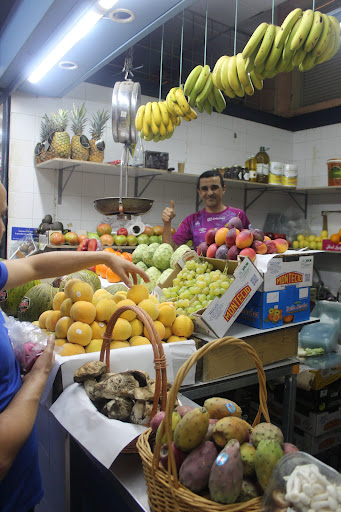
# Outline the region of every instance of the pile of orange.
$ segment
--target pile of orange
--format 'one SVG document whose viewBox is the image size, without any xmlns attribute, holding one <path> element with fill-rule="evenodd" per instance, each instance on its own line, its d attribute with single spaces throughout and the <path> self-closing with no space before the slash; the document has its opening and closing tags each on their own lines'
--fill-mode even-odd
<svg viewBox="0 0 341 512">
<path fill-rule="evenodd" d="M 120 281 L 121 280 L 119 276 L 112 271 L 107 265 L 103 264 L 100 264 L 96 266 L 96 273 L 101 277 L 106 279 L 111 283 L 116 283 Z M 102 250 L 108 252 L 112 253 L 129 261 L 132 261 L 132 254 L 128 252 L 119 252 L 109 247 Z"/>
<path fill-rule="evenodd" d="M 330 236 L 330 241 L 334 243 L 341 244 L 341 229 L 337 232 L 339 233 L 335 233 Z"/>
</svg>

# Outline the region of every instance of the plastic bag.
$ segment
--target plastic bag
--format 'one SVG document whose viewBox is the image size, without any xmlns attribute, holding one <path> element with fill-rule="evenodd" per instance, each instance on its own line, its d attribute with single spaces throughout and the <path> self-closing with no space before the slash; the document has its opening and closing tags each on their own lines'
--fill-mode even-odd
<svg viewBox="0 0 341 512">
<path fill-rule="evenodd" d="M 21 374 L 25 375 L 29 372 L 37 359 L 44 350 L 47 344 L 48 335 L 38 327 L 28 322 L 20 322 L 13 317 L 9 317 L 3 313 L 10 340 L 17 360 L 20 368 Z"/>
<path fill-rule="evenodd" d="M 22 238 L 11 243 L 10 248 L 10 254 L 9 259 L 16 259 L 25 257 L 30 256 L 36 253 L 39 249 L 37 244 L 31 235 L 27 235 Z"/>
</svg>

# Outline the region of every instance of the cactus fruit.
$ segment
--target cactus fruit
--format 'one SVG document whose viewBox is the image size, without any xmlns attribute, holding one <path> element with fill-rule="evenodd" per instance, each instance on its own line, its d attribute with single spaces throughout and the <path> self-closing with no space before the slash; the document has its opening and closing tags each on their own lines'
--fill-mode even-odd
<svg viewBox="0 0 341 512">
<path fill-rule="evenodd" d="M 176 447 L 185 452 L 189 452 L 195 448 L 201 443 L 205 436 L 209 425 L 209 416 L 207 410 L 203 407 L 199 407 L 191 410 L 180 420 L 175 429 L 173 437 Z"/>
<path fill-rule="evenodd" d="M 246 502 L 259 496 L 259 493 L 257 487 L 252 481 L 245 479 L 244 479 L 242 483 L 241 492 L 238 499 L 239 502 Z"/>
<path fill-rule="evenodd" d="M 256 426 L 255 426 L 252 432 L 251 439 L 252 444 L 257 448 L 260 441 L 266 439 L 270 439 L 275 440 L 281 445 L 283 444 L 284 440 L 282 431 L 276 426 L 270 423 L 260 423 Z"/>
<path fill-rule="evenodd" d="M 240 453 L 240 443 L 235 439 L 231 439 L 217 457 L 211 468 L 209 479 L 209 489 L 212 500 L 224 504 L 231 504 L 235 502 L 240 494 L 242 488 L 243 474 L 243 470 L 242 461 Z"/>
<path fill-rule="evenodd" d="M 254 458 L 255 458 L 256 448 L 252 445 L 250 443 L 244 442 L 246 443 L 241 444 L 240 449 L 243 466 L 243 473 L 244 477 L 251 477 L 251 476 L 255 475 Z"/>
<path fill-rule="evenodd" d="M 229 440 L 233 439 L 237 439 L 241 445 L 245 441 L 249 432 L 248 425 L 245 421 L 239 418 L 231 416 L 232 417 L 225 417 L 219 420 L 216 424 L 213 431 L 213 439 L 216 444 L 221 447 L 224 447 Z"/>
<path fill-rule="evenodd" d="M 201 444 L 190 453 L 183 462 L 180 468 L 179 477 L 180 482 L 193 492 L 197 493 L 202 491 L 207 488 L 211 468 L 217 456 L 217 450 L 213 442 L 209 441 L 206 441 Z"/>
<path fill-rule="evenodd" d="M 240 407 L 234 402 L 228 399 L 219 397 L 208 398 L 204 403 L 204 406 L 208 411 L 210 418 L 220 419 L 224 417 L 234 416 L 240 418 L 242 412 Z"/>
<path fill-rule="evenodd" d="M 254 461 L 256 474 L 258 481 L 261 486 L 263 490 L 265 490 L 270 478 L 272 472 L 274 468 L 278 461 L 282 458 L 284 454 L 280 444 L 276 440 L 270 439 L 265 439 L 260 441 L 257 447 L 255 456 Z"/>
</svg>

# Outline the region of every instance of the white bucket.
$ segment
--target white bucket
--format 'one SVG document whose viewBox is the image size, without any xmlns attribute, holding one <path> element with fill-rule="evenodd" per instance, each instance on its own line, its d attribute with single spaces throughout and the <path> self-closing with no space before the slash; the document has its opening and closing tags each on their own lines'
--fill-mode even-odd
<svg viewBox="0 0 341 512">
<path fill-rule="evenodd" d="M 274 185 L 282 185 L 283 164 L 284 163 L 278 162 L 271 162 L 270 165 L 268 183 Z"/>
<path fill-rule="evenodd" d="M 284 164 L 283 169 L 282 184 L 283 186 L 287 186 L 296 187 L 297 185 L 297 174 L 298 174 L 296 165 L 294 164 Z"/>
</svg>

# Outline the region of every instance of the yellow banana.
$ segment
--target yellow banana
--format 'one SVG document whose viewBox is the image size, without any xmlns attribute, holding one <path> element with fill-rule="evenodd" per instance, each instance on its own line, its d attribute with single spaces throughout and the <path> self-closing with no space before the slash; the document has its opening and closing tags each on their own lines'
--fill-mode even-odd
<svg viewBox="0 0 341 512">
<path fill-rule="evenodd" d="M 147 141 L 151 141 L 153 138 L 153 134 L 151 130 L 150 130 L 148 134 L 149 135 L 144 134 L 144 140 Z"/>
<path fill-rule="evenodd" d="M 222 66 L 225 60 L 229 57 L 225 55 L 221 57 L 220 57 L 216 63 L 212 72 L 212 77 L 213 83 L 218 89 L 222 90 L 224 88 L 223 87 L 221 79 L 221 72 Z"/>
<path fill-rule="evenodd" d="M 235 91 L 237 96 L 240 97 L 244 97 L 245 95 L 244 87 L 240 84 L 240 88 L 236 91 Z"/>
<path fill-rule="evenodd" d="M 166 102 L 168 111 L 172 113 L 176 116 L 183 116 L 183 113 L 181 109 L 177 103 L 172 101 L 171 98 L 172 97 L 168 94 L 166 98 Z"/>
<path fill-rule="evenodd" d="M 233 98 L 235 97 L 235 93 L 232 88 L 229 82 L 228 75 L 228 67 L 231 57 L 227 57 L 224 61 L 222 65 L 221 72 L 221 80 L 224 92 L 228 97 Z"/>
<path fill-rule="evenodd" d="M 205 111 L 210 115 L 211 115 L 212 111 L 212 107 L 208 100 L 206 99 L 203 103 Z"/>
<path fill-rule="evenodd" d="M 200 103 L 207 99 L 208 96 L 213 87 L 212 75 L 210 73 L 202 90 L 198 95 L 196 99 L 196 101 Z"/>
<path fill-rule="evenodd" d="M 205 65 L 202 70 L 194 86 L 193 91 L 196 96 L 201 92 L 204 87 L 207 80 L 210 74 L 210 69 L 208 65 Z"/>
<path fill-rule="evenodd" d="M 177 100 L 175 94 L 175 93 L 177 89 L 177 87 L 172 87 L 174 88 L 171 88 L 168 94 L 172 102 L 177 102 Z"/>
<path fill-rule="evenodd" d="M 316 45 L 321 35 L 323 28 L 324 20 L 321 14 L 321 12 L 315 10 L 314 14 L 312 26 L 309 33 L 307 38 L 304 44 L 304 49 L 307 53 L 312 51 Z"/>
<path fill-rule="evenodd" d="M 306 55 L 306 52 L 305 52 L 303 47 L 300 48 L 300 49 L 295 52 L 292 58 L 292 62 L 295 67 L 298 67 L 303 61 Z"/>
<path fill-rule="evenodd" d="M 191 72 L 187 78 L 184 87 L 184 93 L 187 97 L 188 96 L 190 95 L 199 76 L 202 70 L 202 66 L 198 64 Z"/>
<path fill-rule="evenodd" d="M 169 116 L 169 121 L 167 125 L 166 124 L 166 129 L 167 133 L 169 133 L 173 134 L 175 128 L 173 122 L 171 118 Z"/>
<path fill-rule="evenodd" d="M 174 132 L 170 133 L 171 132 L 167 132 L 166 136 L 166 140 L 167 139 L 171 138 Z"/>
<path fill-rule="evenodd" d="M 296 35 L 298 30 L 300 30 L 300 26 L 303 18 L 299 18 L 294 25 L 289 35 L 288 36 L 283 48 L 282 52 L 282 56 L 284 60 L 288 62 L 293 56 L 295 51 L 291 50 L 291 45 L 293 40 Z"/>
<path fill-rule="evenodd" d="M 314 17 L 314 12 L 310 9 L 303 12 L 302 18 L 299 29 L 296 33 L 291 43 L 290 49 L 293 51 L 297 51 L 301 46 L 303 46 L 308 36 L 311 29 Z"/>
<path fill-rule="evenodd" d="M 193 120 L 197 119 L 197 114 L 194 109 L 191 108 L 191 113 L 190 111 L 189 117 Z"/>
<path fill-rule="evenodd" d="M 160 133 L 158 133 L 153 136 L 153 140 L 154 142 L 158 142 L 160 139 Z"/>
<path fill-rule="evenodd" d="M 326 14 L 322 13 L 321 15 L 323 19 L 323 29 L 320 37 L 315 47 L 313 48 L 312 53 L 317 57 L 321 55 L 325 50 L 328 44 L 329 39 L 331 35 L 332 26 L 328 16 Z"/>
<path fill-rule="evenodd" d="M 237 66 L 236 57 L 232 56 L 229 61 L 228 66 L 228 81 L 230 85 L 230 86 L 235 92 L 238 96 L 238 91 L 240 90 L 241 86 L 241 84 L 238 77 L 237 70 Z"/>
<path fill-rule="evenodd" d="M 148 137 L 151 132 L 150 126 L 149 125 L 146 120 L 146 116 L 144 116 L 143 121 L 143 132 L 145 137 Z"/>
<path fill-rule="evenodd" d="M 248 74 L 246 71 L 245 66 L 245 61 L 240 52 L 236 56 L 237 73 L 240 83 L 244 86 L 249 85 L 250 82 Z"/>
<path fill-rule="evenodd" d="M 268 71 L 275 69 L 277 63 L 282 53 L 282 47 L 277 48 L 275 44 L 275 39 L 272 45 L 272 46 L 265 63 L 265 70 Z M 275 29 L 275 38 L 280 31 L 280 27 L 276 26 Z"/>
<path fill-rule="evenodd" d="M 156 123 L 153 115 L 152 114 L 151 121 L 151 128 L 153 135 L 155 135 L 159 133 L 159 128 Z"/>
<path fill-rule="evenodd" d="M 307 53 L 303 61 L 299 66 L 299 71 L 303 72 L 312 69 L 315 65 L 316 57 L 310 52 L 308 53 Z"/>
<path fill-rule="evenodd" d="M 271 49 L 272 44 L 274 40 L 275 34 L 275 25 L 270 24 L 267 28 L 265 33 L 260 47 L 255 58 L 254 62 L 254 66 L 256 67 L 265 62 L 266 59 Z"/>
<path fill-rule="evenodd" d="M 331 32 L 329 40 L 327 46 L 322 54 L 316 57 L 316 64 L 320 64 L 330 59 L 333 51 L 334 50 L 335 38 L 335 31 L 332 23 L 330 20 L 331 28 Z"/>
<path fill-rule="evenodd" d="M 276 69 L 277 73 L 284 72 L 286 69 L 288 65 L 288 62 L 292 62 L 290 61 L 291 60 L 287 61 L 283 59 L 283 53 L 277 64 Z"/>
<path fill-rule="evenodd" d="M 152 109 L 152 104 L 151 102 L 147 102 L 146 106 L 143 120 L 146 120 L 146 122 L 149 126 L 151 125 Z M 149 132 L 147 133 L 144 128 L 143 128 L 145 135 L 148 135 Z"/>
<path fill-rule="evenodd" d="M 302 14 L 302 9 L 300 8 L 296 8 L 287 15 L 280 28 L 280 32 L 276 35 L 275 42 L 276 48 L 281 48 L 284 44 L 286 40 L 289 33 L 296 22 L 301 16 Z"/>
<path fill-rule="evenodd" d="M 193 90 L 192 92 L 188 98 L 188 103 L 192 109 L 196 104 L 196 101 L 197 95 L 193 93 L 195 92 Z"/>
<path fill-rule="evenodd" d="M 141 131 L 143 126 L 143 119 L 145 111 L 146 106 L 145 105 L 141 105 L 138 110 L 135 119 L 135 126 L 137 130 L 137 131 Z"/>
<path fill-rule="evenodd" d="M 189 116 L 185 115 L 184 117 L 183 115 L 183 119 L 188 122 L 189 122 L 193 119 Z"/>
<path fill-rule="evenodd" d="M 152 102 L 152 116 L 157 126 L 158 126 L 161 124 L 162 120 L 160 111 L 159 107 L 158 102 Z"/>
<path fill-rule="evenodd" d="M 245 59 L 251 56 L 255 49 L 258 45 L 262 39 L 267 29 L 268 25 L 265 21 L 256 28 L 246 45 L 243 50 L 242 53 L 243 58 Z"/>
<path fill-rule="evenodd" d="M 171 119 L 174 126 L 180 126 L 181 122 L 181 118 L 180 116 L 172 115 L 171 114 Z"/>
<path fill-rule="evenodd" d="M 175 94 L 176 99 L 179 106 L 184 115 L 188 115 L 190 113 L 191 109 L 191 108 L 187 101 L 181 88 L 180 87 L 176 89 Z"/>
<path fill-rule="evenodd" d="M 226 102 L 224 97 L 222 93 L 218 88 L 214 86 L 213 88 L 213 92 L 215 99 L 216 106 L 215 107 L 217 111 L 217 112 L 221 113 L 226 107 Z"/>
<path fill-rule="evenodd" d="M 169 119 L 169 114 L 167 108 L 166 103 L 162 101 L 159 101 L 159 107 L 163 124 L 166 126 L 168 125 Z"/>
<path fill-rule="evenodd" d="M 333 16 L 329 16 L 331 22 L 334 28 L 335 37 L 333 50 L 330 58 L 333 58 L 334 56 L 338 51 L 340 47 L 341 42 L 340 35 L 340 23 L 338 19 Z"/>
<path fill-rule="evenodd" d="M 263 86 L 263 80 L 259 79 L 259 78 L 254 71 L 251 71 L 250 76 L 252 83 L 257 90 L 262 90 Z"/>
<path fill-rule="evenodd" d="M 163 122 L 161 122 L 159 126 L 159 130 L 160 136 L 162 136 L 166 135 L 167 131 L 165 126 Z"/>
<path fill-rule="evenodd" d="M 251 81 L 250 80 L 250 84 L 245 86 L 244 87 L 245 92 L 248 96 L 252 96 L 254 93 L 254 87 Z"/>
</svg>

